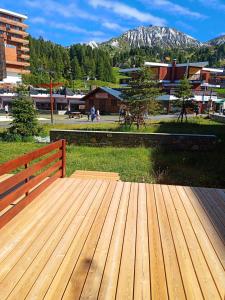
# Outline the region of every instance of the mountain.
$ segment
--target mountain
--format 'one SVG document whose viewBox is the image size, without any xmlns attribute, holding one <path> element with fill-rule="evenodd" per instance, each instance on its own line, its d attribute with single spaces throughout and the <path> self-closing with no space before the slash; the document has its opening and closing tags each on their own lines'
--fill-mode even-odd
<svg viewBox="0 0 225 300">
<path fill-rule="evenodd" d="M 208 44 L 212 45 L 213 46 L 219 46 L 223 44 L 225 44 L 225 35 L 222 35 L 209 41 Z"/>
<path fill-rule="evenodd" d="M 114 48 L 123 49 L 146 47 L 174 48 L 183 48 L 200 47 L 204 45 L 201 42 L 194 38 L 173 28 L 157 26 L 141 26 L 134 29 L 130 30 L 126 32 L 117 38 L 114 38 L 108 41 L 101 44 L 103 46 L 110 46 Z"/>
<path fill-rule="evenodd" d="M 91 47 L 93 49 L 98 48 L 98 44 L 94 41 L 90 41 L 90 42 L 85 45 L 87 45 Z"/>
</svg>

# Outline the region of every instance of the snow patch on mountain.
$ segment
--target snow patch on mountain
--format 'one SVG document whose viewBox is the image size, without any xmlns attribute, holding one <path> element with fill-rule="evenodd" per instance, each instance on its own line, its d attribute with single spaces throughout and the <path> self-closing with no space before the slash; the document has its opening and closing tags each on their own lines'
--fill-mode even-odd
<svg viewBox="0 0 225 300">
<path fill-rule="evenodd" d="M 223 44 L 225 44 L 225 35 L 222 35 L 209 41 L 208 44 L 212 45 L 213 46 L 219 46 Z"/>
<path fill-rule="evenodd" d="M 97 43 L 95 41 L 91 41 L 86 44 L 91 47 L 93 49 L 98 48 L 99 47 Z"/>
<path fill-rule="evenodd" d="M 172 48 L 179 47 L 183 48 L 192 47 L 201 47 L 203 44 L 196 39 L 192 37 L 173 28 L 158 26 L 141 26 L 134 29 L 126 32 L 119 37 L 103 43 L 104 45 L 108 45 L 119 48 L 118 47 L 122 48 L 127 46 L 133 48 L 145 46 L 146 47 L 151 47 Z"/>
</svg>

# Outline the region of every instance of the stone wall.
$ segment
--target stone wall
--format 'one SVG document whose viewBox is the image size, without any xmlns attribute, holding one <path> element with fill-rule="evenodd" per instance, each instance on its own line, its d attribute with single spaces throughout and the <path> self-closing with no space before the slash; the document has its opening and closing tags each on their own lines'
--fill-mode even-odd
<svg viewBox="0 0 225 300">
<path fill-rule="evenodd" d="M 68 144 L 84 145 L 89 146 L 105 146 L 128 147 L 137 147 L 141 146 L 148 147 L 163 147 L 167 149 L 180 150 L 189 150 L 193 151 L 200 150 L 204 151 L 211 150 L 215 147 L 217 139 L 215 135 L 180 134 L 152 133 L 119 132 L 101 131 L 69 130 L 50 130 L 50 137 L 51 141 L 55 141 L 61 139 L 66 139 Z"/>
<path fill-rule="evenodd" d="M 215 121 L 222 122 L 220 123 L 225 123 L 225 115 L 210 114 L 210 119 L 214 120 Z"/>
</svg>

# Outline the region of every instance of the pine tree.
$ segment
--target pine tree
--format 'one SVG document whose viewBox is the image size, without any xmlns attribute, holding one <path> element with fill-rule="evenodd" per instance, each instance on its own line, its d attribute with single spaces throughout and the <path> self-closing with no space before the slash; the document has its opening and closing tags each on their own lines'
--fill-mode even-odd
<svg viewBox="0 0 225 300">
<path fill-rule="evenodd" d="M 13 120 L 9 129 L 9 132 L 13 134 L 17 134 L 23 136 L 21 137 L 33 136 L 38 135 L 41 129 L 38 123 L 37 116 L 37 112 L 33 104 L 32 99 L 27 96 L 23 93 L 20 92 L 18 97 L 14 102 L 13 100 L 12 111 Z"/>
<path fill-rule="evenodd" d="M 191 98 L 192 94 L 192 89 L 190 84 L 187 78 L 184 78 L 180 83 L 179 89 L 176 96 L 177 96 L 181 105 L 181 110 L 180 114 L 178 118 L 178 121 L 183 122 L 184 117 L 184 115 L 187 123 L 187 101 Z"/>
<path fill-rule="evenodd" d="M 72 75 L 73 79 L 77 80 L 78 79 L 82 79 L 82 73 L 77 57 L 74 57 L 72 61 L 71 60 L 71 65 Z"/>
<path fill-rule="evenodd" d="M 140 72 L 138 77 L 134 80 L 130 82 L 129 86 L 125 89 L 124 89 L 122 93 L 122 97 L 127 104 L 128 109 L 131 116 L 131 123 L 135 122 L 137 125 L 138 130 L 140 126 L 144 123 L 144 116 L 146 113 L 153 112 L 159 109 L 159 105 L 156 99 L 160 95 L 160 91 L 157 85 L 157 82 L 152 79 L 152 74 L 148 68 L 142 68 Z"/>
</svg>

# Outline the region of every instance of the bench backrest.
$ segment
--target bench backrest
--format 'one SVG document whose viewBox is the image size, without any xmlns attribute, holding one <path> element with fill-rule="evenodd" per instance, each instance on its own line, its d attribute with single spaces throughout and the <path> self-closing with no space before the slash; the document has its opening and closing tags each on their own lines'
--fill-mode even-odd
<svg viewBox="0 0 225 300">
<path fill-rule="evenodd" d="M 0 228 L 4 226 L 8 222 L 19 212 L 44 190 L 54 181 L 58 178 L 65 177 L 66 167 L 66 144 L 65 140 L 60 140 L 17 158 L 4 163 L 0 167 L 0 176 L 2 176 L 18 169 L 19 167 L 19 172 L 11 176 L 7 176 L 5 180 L 0 183 Z"/>
</svg>

